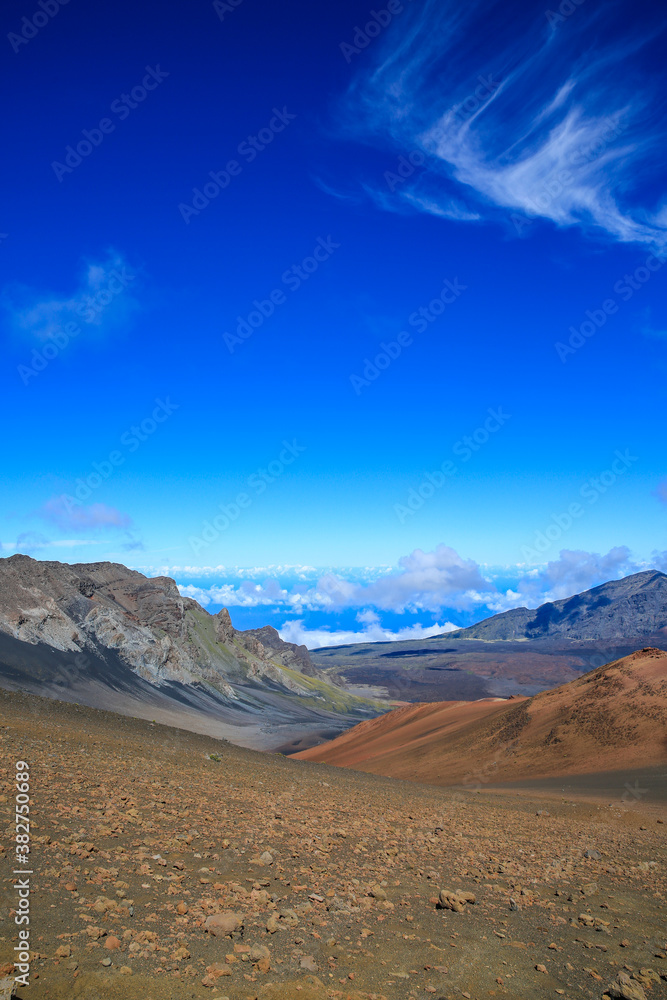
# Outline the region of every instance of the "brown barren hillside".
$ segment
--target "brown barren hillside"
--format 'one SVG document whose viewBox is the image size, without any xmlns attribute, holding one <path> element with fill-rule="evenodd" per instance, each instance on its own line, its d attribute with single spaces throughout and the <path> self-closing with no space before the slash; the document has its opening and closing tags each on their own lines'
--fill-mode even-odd
<svg viewBox="0 0 667 1000">
<path fill-rule="evenodd" d="M 647 647 L 562 686 L 527 699 L 485 700 L 474 702 L 447 702 L 411 705 L 358 725 L 334 740 L 299 753 L 296 757 L 398 778 L 445 785 L 467 782 L 499 782 L 541 777 L 605 771 L 667 763 L 667 652 Z"/>
</svg>

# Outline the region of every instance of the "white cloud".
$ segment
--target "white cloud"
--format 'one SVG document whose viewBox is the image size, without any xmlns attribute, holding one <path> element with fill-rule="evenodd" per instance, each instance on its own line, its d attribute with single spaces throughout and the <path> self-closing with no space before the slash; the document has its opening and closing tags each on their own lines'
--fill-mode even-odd
<svg viewBox="0 0 667 1000">
<path fill-rule="evenodd" d="M 356 619 L 359 623 L 369 625 L 374 625 L 380 622 L 379 614 L 371 609 L 366 609 L 357 613 Z"/>
<path fill-rule="evenodd" d="M 495 584 L 484 579 L 477 564 L 471 560 L 464 560 L 450 547 L 441 544 L 432 552 L 426 553 L 419 549 L 400 559 L 398 569 L 392 572 L 364 569 L 363 574 L 371 579 L 360 582 L 358 572 L 350 580 L 340 572 L 327 571 L 309 587 L 294 584 L 289 591 L 274 578 L 257 584 L 247 580 L 237 586 L 232 583 L 204 588 L 190 584 L 179 584 L 180 593 L 192 597 L 203 605 L 220 604 L 227 606 L 257 607 L 263 605 L 278 605 L 290 608 L 299 613 L 305 610 L 332 610 L 355 607 L 371 607 L 398 612 L 406 611 L 437 611 L 444 606 L 455 609 L 468 609 L 484 603 L 488 594 L 496 594 Z"/>
<path fill-rule="evenodd" d="M 96 329 L 102 332 L 126 323 L 139 304 L 133 291 L 137 275 L 120 254 L 110 250 L 104 261 L 86 261 L 78 286 L 71 295 L 54 295 L 23 286 L 4 288 L 2 300 L 15 332 L 22 337 L 43 342 L 58 337 L 70 322 L 80 328 Z"/>
<path fill-rule="evenodd" d="M 325 571 L 321 568 L 317 568 L 306 564 L 277 564 L 260 567 L 249 567 L 227 566 L 220 564 L 216 566 L 210 566 L 174 565 L 164 564 L 160 566 L 146 565 L 135 567 L 148 575 L 169 575 L 194 576 L 198 578 L 224 575 L 231 578 L 263 579 L 269 577 L 287 577 L 305 580 L 315 580 Z M 368 567 L 364 569 L 354 568 L 349 571 L 361 575 L 370 573 L 374 575 L 383 572 L 389 571 L 390 567 Z"/>
<path fill-rule="evenodd" d="M 643 568 L 637 564 L 626 546 L 617 546 L 604 555 L 582 551 L 562 550 L 558 560 L 548 563 L 539 582 L 544 591 L 542 599 L 551 601 L 566 598 L 613 579 L 619 579 Z"/>
<path fill-rule="evenodd" d="M 403 196 L 404 200 L 421 211 L 456 221 L 476 221 L 482 218 L 479 212 L 471 210 L 462 203 L 453 198 L 440 198 L 439 202 L 432 198 L 418 194 L 413 191 L 404 191 Z"/>
<path fill-rule="evenodd" d="M 484 603 L 489 593 L 496 593 L 495 585 L 482 577 L 479 565 L 472 560 L 464 560 L 450 547 L 440 544 L 432 553 L 417 549 L 399 560 L 399 571 L 389 575 L 363 588 L 363 592 L 356 595 L 359 603 L 369 604 L 383 609 L 396 611 L 411 610 L 427 610 L 436 611 L 444 606 L 459 609 L 466 609 Z"/>
<path fill-rule="evenodd" d="M 635 560 L 627 546 L 617 546 L 604 555 L 580 550 L 562 550 L 558 558 L 541 567 L 533 568 L 518 581 L 515 589 L 510 589 L 487 603 L 493 611 L 499 612 L 522 606 L 533 608 L 545 603 L 565 599 L 599 585 L 655 566 L 655 560 L 651 564 Z"/>
<path fill-rule="evenodd" d="M 657 111 L 662 89 L 660 81 L 641 67 L 643 51 L 662 31 L 659 19 L 638 21 L 630 26 L 610 15 L 603 27 L 596 10 L 576 10 L 565 27 L 551 31 L 529 5 L 509 18 L 504 4 L 430 0 L 406 13 L 375 50 L 379 58 L 353 81 L 345 102 L 345 133 L 362 141 L 425 156 L 424 167 L 396 186 L 395 194 L 376 185 L 372 197 L 383 207 L 397 210 L 403 202 L 420 211 L 462 221 L 498 217 L 498 210 L 532 218 L 541 217 L 560 227 L 578 226 L 595 230 L 621 242 L 665 245 L 667 238 L 667 206 L 642 204 L 637 194 L 637 177 L 659 182 L 666 127 Z M 628 68 L 624 75 L 611 71 L 618 64 Z"/>
<path fill-rule="evenodd" d="M 667 573 L 667 550 L 661 551 L 656 550 L 652 552 L 651 561 L 651 565 L 652 567 L 661 571 Z"/>
<path fill-rule="evenodd" d="M 191 584 L 185 585 L 179 584 L 179 591 L 184 596 L 191 597 L 204 607 L 213 604 L 220 604 L 227 607 L 256 607 L 264 605 L 277 605 L 288 604 L 290 596 L 286 590 L 282 589 L 277 581 L 269 581 L 264 585 L 253 585 L 250 581 L 246 581 L 236 588 L 233 584 L 224 584 L 207 588 L 202 588 Z"/>
<path fill-rule="evenodd" d="M 364 642 L 378 642 L 422 639 L 453 630 L 458 627 L 449 622 L 442 625 L 436 624 L 426 628 L 419 625 L 414 625 L 394 631 L 384 628 L 379 623 L 371 624 L 362 631 L 343 630 L 333 631 L 325 628 L 319 629 L 306 629 L 302 620 L 287 621 L 279 631 L 282 640 L 306 645 L 310 649 Z"/>
<path fill-rule="evenodd" d="M 259 582 L 246 580 L 223 583 L 209 587 L 179 583 L 179 592 L 198 601 L 202 606 L 217 605 L 248 608 L 265 607 L 295 615 L 310 611 L 337 613 L 345 609 L 357 609 L 356 618 L 364 630 L 330 633 L 326 628 L 315 630 L 309 641 L 328 645 L 356 641 L 379 641 L 398 634 L 381 627 L 378 611 L 420 613 L 428 612 L 442 616 L 459 611 L 474 612 L 474 620 L 521 606 L 534 608 L 546 602 L 564 599 L 603 583 L 651 568 L 666 569 L 667 554 L 654 552 L 650 560 L 636 559 L 626 546 L 618 546 L 603 554 L 577 550 L 562 550 L 557 558 L 543 565 L 527 568 L 522 565 L 503 567 L 501 573 L 482 568 L 472 560 L 465 560 L 448 546 L 440 545 L 430 553 L 418 549 L 400 559 L 398 567 L 389 573 L 384 567 L 374 572 L 367 566 L 362 572 L 371 578 L 360 582 L 358 578 L 346 579 L 344 570 L 326 572 L 307 586 L 270 579 Z M 427 629 L 430 635 L 444 630 L 449 626 L 434 626 Z M 414 634 L 406 632 L 406 639 L 426 635 L 426 630 Z M 302 619 L 297 619 L 292 628 L 303 629 Z M 493 580 L 502 578 L 505 582 L 502 590 Z M 341 638 L 342 634 L 366 638 Z"/>
</svg>

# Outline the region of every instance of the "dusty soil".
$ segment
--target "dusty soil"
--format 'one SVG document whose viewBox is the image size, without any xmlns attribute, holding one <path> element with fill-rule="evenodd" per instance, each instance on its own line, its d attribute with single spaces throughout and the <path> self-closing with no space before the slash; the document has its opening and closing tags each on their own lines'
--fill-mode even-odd
<svg viewBox="0 0 667 1000">
<path fill-rule="evenodd" d="M 184 1000 L 227 997 L 231 1000 L 407 1000 L 424 996 L 486 998 L 599 997 L 624 969 L 636 997 L 666 997 L 665 918 L 665 804 L 648 796 L 627 802 L 623 787 L 609 790 L 606 804 L 540 795 L 446 790 L 247 750 L 194 733 L 28 695 L 1 692 L 3 880 L 0 904 L 0 963 L 12 963 L 16 938 L 12 832 L 15 760 L 30 763 L 32 815 L 31 986 L 17 992 L 24 1000 Z M 206 930 L 206 919 L 229 910 L 238 916 L 238 926 L 216 936 Z M 472 893 L 476 898 L 453 909 L 436 908 L 439 891 Z"/>
</svg>

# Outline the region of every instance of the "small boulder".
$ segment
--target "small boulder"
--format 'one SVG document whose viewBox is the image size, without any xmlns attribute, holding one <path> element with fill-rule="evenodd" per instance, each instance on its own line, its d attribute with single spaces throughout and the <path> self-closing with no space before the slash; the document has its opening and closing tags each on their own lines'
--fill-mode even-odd
<svg viewBox="0 0 667 1000">
<path fill-rule="evenodd" d="M 258 962 L 262 959 L 270 959 L 270 954 L 269 950 L 266 946 L 259 944 L 252 945 L 248 954 L 251 962 Z"/>
<path fill-rule="evenodd" d="M 227 911 L 220 913 L 211 915 L 205 920 L 204 928 L 208 933 L 214 936 L 230 936 L 236 931 L 243 928 L 243 921 L 240 915 L 232 911 Z"/>
<path fill-rule="evenodd" d="M 452 891 L 442 889 L 439 894 L 437 906 L 438 908 L 451 910 L 455 912 L 463 912 L 466 903 L 475 904 L 476 900 L 476 896 L 472 893 L 463 891 Z"/>
<path fill-rule="evenodd" d="M 626 971 L 621 970 L 618 974 L 616 981 L 607 987 L 606 993 L 614 1000 L 646 1000 L 646 995 L 644 990 L 638 982 L 632 980 Z"/>
</svg>

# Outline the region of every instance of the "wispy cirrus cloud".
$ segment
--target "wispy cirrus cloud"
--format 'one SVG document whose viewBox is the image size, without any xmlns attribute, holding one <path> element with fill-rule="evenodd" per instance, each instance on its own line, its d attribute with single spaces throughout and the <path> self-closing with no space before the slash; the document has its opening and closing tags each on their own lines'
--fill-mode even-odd
<svg viewBox="0 0 667 1000">
<path fill-rule="evenodd" d="M 38 511 L 39 516 L 44 520 L 63 530 L 79 529 L 112 528 L 129 528 L 132 523 L 131 518 L 114 507 L 109 506 L 103 503 L 98 503 L 87 506 L 77 502 L 70 502 L 65 495 L 52 496 Z"/>
<path fill-rule="evenodd" d="M 49 548 L 64 549 L 95 545 L 106 544 L 104 540 L 86 539 L 65 539 L 51 540 L 39 532 L 22 532 L 14 543 L 0 542 L 0 551 L 12 553 L 32 554 L 41 550 Z"/>
<path fill-rule="evenodd" d="M 3 289 L 1 301 L 10 325 L 16 335 L 24 339 L 41 342 L 56 338 L 72 323 L 80 330 L 82 324 L 89 329 L 94 329 L 102 333 L 126 323 L 139 306 L 134 290 L 137 275 L 122 255 L 110 249 L 102 259 L 85 261 L 77 285 L 71 294 L 53 294 L 23 285 L 13 285 Z"/>
<path fill-rule="evenodd" d="M 464 5 L 451 0 L 430 0 L 405 12 L 400 22 L 373 51 L 378 61 L 361 69 L 347 92 L 342 114 L 346 136 L 399 152 L 417 151 L 425 157 L 423 168 L 401 182 L 391 194 L 378 183 L 372 194 L 381 207 L 399 210 L 408 204 L 417 210 L 462 221 L 519 214 L 523 219 L 542 218 L 560 227 L 577 226 L 621 242 L 664 246 L 667 241 L 667 210 L 658 196 L 645 194 L 664 175 L 665 124 L 659 110 L 664 82 L 656 74 L 656 49 L 665 26 L 657 10 L 643 18 L 628 15 L 628 3 L 576 9 L 564 24 L 549 22 L 541 8 L 474 1 Z M 623 64 L 623 75 L 611 70 Z"/>
</svg>

